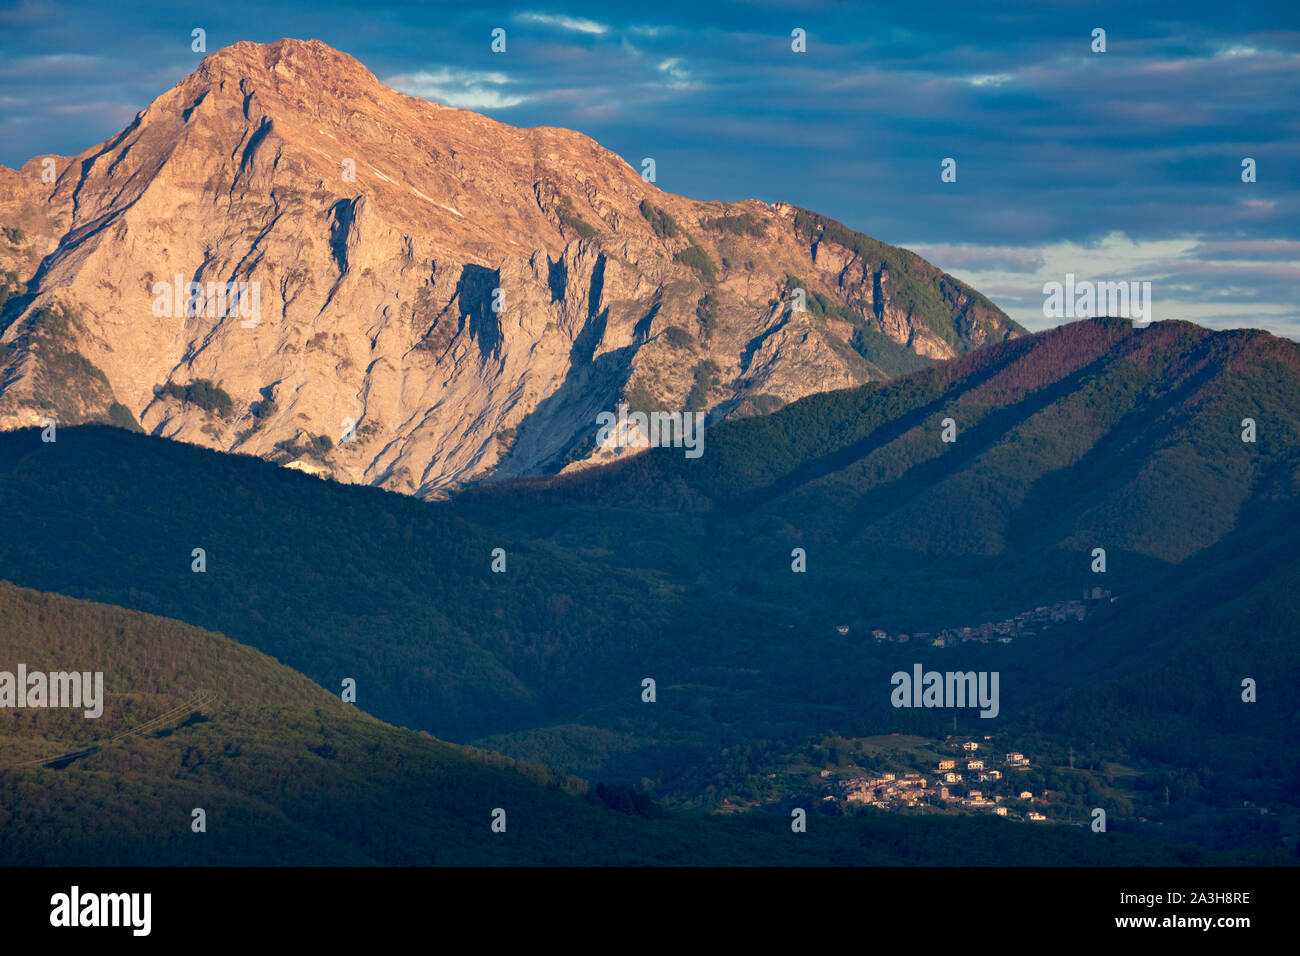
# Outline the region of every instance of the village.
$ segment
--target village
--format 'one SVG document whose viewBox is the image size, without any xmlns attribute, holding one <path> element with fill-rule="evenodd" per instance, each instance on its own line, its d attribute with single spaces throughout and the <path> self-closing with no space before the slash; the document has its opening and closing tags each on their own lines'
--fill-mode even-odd
<svg viewBox="0 0 1300 956">
<path fill-rule="evenodd" d="M 1011 751 L 999 756 L 989 752 L 990 736 L 981 740 L 950 737 L 938 750 L 942 753 L 937 763 L 928 769 L 837 777 L 832 770 L 821 770 L 820 775 L 828 792 L 821 799 L 846 812 L 869 807 L 892 810 L 930 806 L 990 813 L 997 816 L 1034 822 L 1048 822 L 1048 816 L 1039 811 L 1048 805 L 1047 792 L 1034 793 L 1016 782 L 1016 772 L 1031 768 L 1031 760 L 1019 751 Z"/>
<path fill-rule="evenodd" d="M 968 642 L 1010 644 L 1016 637 L 1031 637 L 1054 624 L 1085 620 L 1087 616 L 1118 600 L 1108 589 L 1093 587 L 1085 590 L 1083 598 L 1060 601 L 1048 606 L 1041 606 L 1001 621 L 984 623 L 974 627 L 966 626 L 943 629 L 936 634 L 922 631 L 890 633 L 882 629 L 870 629 L 869 636 L 879 643 L 912 643 L 936 647 L 949 647 Z M 847 636 L 852 628 L 842 624 L 836 627 L 840 636 Z"/>
</svg>

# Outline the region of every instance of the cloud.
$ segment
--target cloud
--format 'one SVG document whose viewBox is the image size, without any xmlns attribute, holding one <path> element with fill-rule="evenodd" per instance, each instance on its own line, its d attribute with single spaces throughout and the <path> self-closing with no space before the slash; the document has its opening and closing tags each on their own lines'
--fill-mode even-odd
<svg viewBox="0 0 1300 956">
<path fill-rule="evenodd" d="M 1154 320 L 1184 319 L 1214 328 L 1259 327 L 1300 339 L 1300 306 L 1292 291 L 1300 280 L 1300 242 L 1284 239 L 1224 241 L 1194 237 L 1143 241 L 1115 231 L 1092 243 L 1064 241 L 1034 247 L 913 244 L 907 247 L 990 297 L 1014 319 L 1034 332 L 1058 324 L 1043 315 L 1045 282 L 1065 282 L 1067 273 L 1074 275 L 1076 282 L 1151 282 Z"/>
<path fill-rule="evenodd" d="M 51 105 L 50 110 L 53 114 L 68 115 L 86 114 L 93 115 L 111 115 L 120 119 L 130 119 L 138 112 L 138 108 L 129 103 L 118 103 L 107 101 L 94 101 L 78 103 L 66 103 Z"/>
<path fill-rule="evenodd" d="M 967 77 L 966 82 L 974 86 L 999 86 L 1011 82 L 1014 78 L 1011 74 L 1005 73 L 1000 73 L 996 74 L 985 74 Z"/>
<path fill-rule="evenodd" d="M 87 73 L 103 69 L 110 62 L 100 55 L 60 52 L 47 54 L 0 59 L 0 76 L 7 78 L 16 77 L 31 79 L 62 76 L 71 73 Z"/>
<path fill-rule="evenodd" d="M 445 67 L 439 69 L 392 76 L 382 82 L 403 93 L 450 106 L 473 110 L 510 108 L 527 102 L 531 97 L 527 95 L 505 92 L 502 88 L 514 82 L 507 74 L 499 72 L 460 70 Z"/>
<path fill-rule="evenodd" d="M 602 35 L 608 32 L 610 28 L 606 25 L 589 19 L 571 17 L 563 15 L 535 12 L 527 12 L 516 15 L 514 19 L 518 22 L 531 23 L 554 27 L 572 32 L 582 33 L 592 35 Z"/>
<path fill-rule="evenodd" d="M 699 88 L 699 84 L 691 82 L 690 73 L 682 66 L 683 60 L 679 57 L 673 57 L 662 61 L 657 65 L 657 69 L 668 76 L 671 81 L 667 84 L 670 89 L 682 90 Z"/>
<path fill-rule="evenodd" d="M 1034 273 L 1043 266 L 1044 260 L 1041 250 L 1021 247 L 1004 246 L 942 245 L 928 244 L 910 249 L 930 261 L 941 265 L 947 272 L 956 269 L 979 270 L 997 270 L 1013 273 Z"/>
</svg>

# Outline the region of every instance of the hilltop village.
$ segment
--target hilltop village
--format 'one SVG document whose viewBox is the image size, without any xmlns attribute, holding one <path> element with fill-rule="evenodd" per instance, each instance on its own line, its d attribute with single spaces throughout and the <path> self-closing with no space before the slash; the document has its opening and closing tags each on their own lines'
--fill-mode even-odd
<svg viewBox="0 0 1300 956">
<path fill-rule="evenodd" d="M 969 642 L 1010 644 L 1015 638 L 1032 637 L 1054 624 L 1085 620 L 1089 615 L 1118 600 L 1108 589 L 1094 587 L 1086 590 L 1082 599 L 1069 599 L 1023 612 L 1005 620 L 943 629 L 936 634 L 924 631 L 891 633 L 881 629 L 872 629 L 868 632 L 871 638 L 880 643 L 909 643 L 937 647 L 950 647 Z M 847 636 L 851 631 L 850 625 L 840 624 L 836 629 L 841 636 Z"/>
<path fill-rule="evenodd" d="M 1049 795 L 1046 791 L 1036 794 L 1016 782 L 1016 771 L 1030 769 L 1032 761 L 1022 753 L 1014 751 L 999 755 L 989 751 L 985 740 L 951 738 L 937 750 L 953 753 L 941 758 L 926 771 L 885 772 L 868 775 L 836 776 L 832 770 L 819 772 L 829 791 L 823 797 L 823 802 L 835 802 L 848 811 L 861 806 L 888 809 L 920 806 L 924 804 L 990 812 L 994 815 L 1045 823 L 1049 818 L 1039 810 L 1049 803 Z"/>
<path fill-rule="evenodd" d="M 845 738 L 831 733 L 800 751 L 768 754 L 766 761 L 756 752 L 739 749 L 722 753 L 727 767 L 718 767 L 711 783 L 718 799 L 711 809 L 722 814 L 743 813 L 766 808 L 801 807 L 832 815 L 851 815 L 872 811 L 985 815 L 1032 823 L 1079 823 L 1083 796 L 1075 782 L 1071 793 L 1054 789 L 1073 776 L 1081 783 L 1088 774 L 1082 769 L 1064 771 L 1049 759 L 1037 760 L 1001 735 L 954 735 L 938 740 L 903 734 Z"/>
</svg>

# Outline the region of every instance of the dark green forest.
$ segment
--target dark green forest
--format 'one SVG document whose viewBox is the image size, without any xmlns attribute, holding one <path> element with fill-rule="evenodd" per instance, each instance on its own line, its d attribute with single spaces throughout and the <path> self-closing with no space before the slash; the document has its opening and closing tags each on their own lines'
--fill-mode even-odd
<svg viewBox="0 0 1300 956">
<path fill-rule="evenodd" d="M 105 715 L 93 722 L 66 710 L 0 710 L 0 865 L 703 865 L 938 864 L 950 862 L 954 844 L 972 858 L 1014 865 L 1051 860 L 1083 865 L 1210 864 L 1239 858 L 1124 837 L 1101 840 L 1074 828 L 1021 832 L 998 821 L 918 821 L 812 818 L 806 833 L 794 834 L 782 815 L 727 819 L 665 814 L 640 792 L 606 784 L 593 788 L 549 771 L 384 724 L 267 657 L 211 632 L 163 619 L 0 584 L 0 661 L 21 660 L 34 669 L 97 669 L 105 674 Z M 216 693 L 215 701 L 191 712 L 185 704 L 198 689 Z M 489 823 L 498 807 L 506 811 L 506 832 L 494 833 Z M 80 756 L 49 766 L 31 762 L 72 752 Z M 205 831 L 191 829 L 195 808 L 205 810 Z M 180 706 L 165 725 L 149 721 Z"/>
</svg>

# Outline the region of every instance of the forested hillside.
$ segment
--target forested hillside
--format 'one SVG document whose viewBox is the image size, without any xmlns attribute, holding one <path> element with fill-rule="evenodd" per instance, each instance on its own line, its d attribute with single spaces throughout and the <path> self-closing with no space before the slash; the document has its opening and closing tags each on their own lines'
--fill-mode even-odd
<svg viewBox="0 0 1300 956">
<path fill-rule="evenodd" d="M 1027 834 L 997 821 L 811 820 L 807 833 L 794 834 L 785 815 L 765 814 L 740 820 L 664 815 L 645 799 L 630 801 L 620 788 L 589 789 L 580 782 L 382 723 L 251 648 L 178 622 L 0 584 L 0 670 L 26 663 L 30 669 L 103 671 L 106 691 L 103 717 L 93 720 L 63 709 L 0 710 L 0 865 L 246 865 L 817 864 L 947 864 L 953 842 L 1002 864 L 1031 863 L 1046 857 L 1085 864 L 1225 862 L 1224 857 L 1127 838 L 1096 839 L 1082 830 L 1041 829 Z M 505 810 L 505 833 L 490 829 L 497 808 Z M 203 705 L 189 706 L 198 690 L 214 695 Z M 203 831 L 194 830 L 194 809 L 204 810 Z"/>
</svg>

